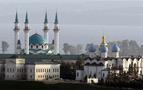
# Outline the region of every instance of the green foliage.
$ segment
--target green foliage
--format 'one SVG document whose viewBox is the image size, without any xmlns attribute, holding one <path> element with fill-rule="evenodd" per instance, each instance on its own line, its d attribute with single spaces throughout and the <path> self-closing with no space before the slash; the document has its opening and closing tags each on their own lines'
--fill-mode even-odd
<svg viewBox="0 0 143 90">
<path fill-rule="evenodd" d="M 61 77 L 61 78 L 66 79 L 70 79 L 75 80 L 76 75 L 75 77 L 76 73 L 76 65 L 73 63 L 63 63 L 65 62 L 61 63 L 60 71 Z"/>
</svg>

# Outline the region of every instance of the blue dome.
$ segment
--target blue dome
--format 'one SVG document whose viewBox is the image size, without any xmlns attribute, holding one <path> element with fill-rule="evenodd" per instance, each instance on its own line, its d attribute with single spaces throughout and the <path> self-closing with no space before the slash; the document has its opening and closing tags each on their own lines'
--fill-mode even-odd
<svg viewBox="0 0 143 90">
<path fill-rule="evenodd" d="M 119 52 L 120 50 L 119 46 L 116 44 L 115 43 L 112 47 L 112 52 Z"/>
<path fill-rule="evenodd" d="M 108 47 L 104 45 L 101 45 L 100 50 L 101 54 L 102 53 L 108 52 Z"/>
<path fill-rule="evenodd" d="M 91 44 L 88 49 L 89 52 L 96 52 L 96 48 L 95 45 Z"/>
<path fill-rule="evenodd" d="M 36 33 L 34 34 L 31 36 L 30 36 L 29 40 L 29 44 L 33 44 L 34 45 L 39 44 L 43 44 L 44 42 L 44 40 L 41 35 L 40 35 Z"/>
</svg>

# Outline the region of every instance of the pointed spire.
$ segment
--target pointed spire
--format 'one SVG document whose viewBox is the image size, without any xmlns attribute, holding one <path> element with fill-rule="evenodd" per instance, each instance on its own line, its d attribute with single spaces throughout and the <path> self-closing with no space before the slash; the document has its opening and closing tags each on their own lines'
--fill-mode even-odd
<svg viewBox="0 0 143 90">
<path fill-rule="evenodd" d="M 18 19 L 18 15 L 16 11 L 15 22 L 13 23 L 19 23 Z"/>
<path fill-rule="evenodd" d="M 28 17 L 28 13 L 26 11 L 25 23 L 25 24 L 29 23 Z"/>
<path fill-rule="evenodd" d="M 47 13 L 46 11 L 45 16 L 44 24 L 47 24 L 48 22 Z"/>
<path fill-rule="evenodd" d="M 56 11 L 55 20 L 54 24 L 58 24 L 58 16 Z"/>
<path fill-rule="evenodd" d="M 102 36 L 102 40 L 101 44 L 107 44 L 106 41 L 106 40 L 105 36 Z"/>
</svg>

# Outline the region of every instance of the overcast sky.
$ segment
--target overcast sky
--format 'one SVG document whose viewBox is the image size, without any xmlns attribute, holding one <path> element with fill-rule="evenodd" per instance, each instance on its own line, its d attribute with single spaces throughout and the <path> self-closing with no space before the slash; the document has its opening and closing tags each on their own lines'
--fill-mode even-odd
<svg viewBox="0 0 143 90">
<path fill-rule="evenodd" d="M 66 42 L 72 44 L 81 44 L 92 43 L 99 44 L 101 40 L 101 36 L 104 34 L 107 38 L 108 41 L 125 40 L 123 39 L 136 40 L 139 44 L 143 44 L 143 38 L 142 40 L 143 34 L 143 0 L 0 0 L 0 33 L 1 33 L 0 37 L 0 41 L 4 40 L 9 42 L 10 46 L 11 44 L 10 50 L 12 50 L 13 45 L 14 31 L 13 33 L 15 12 L 18 11 L 21 32 L 21 39 L 23 42 L 23 24 L 26 10 L 28 12 L 29 16 L 30 26 L 31 30 L 30 34 L 38 33 L 42 35 L 43 35 L 42 31 L 43 27 L 43 21 L 45 12 L 47 9 L 48 15 L 48 19 L 50 24 L 49 26 L 51 30 L 50 31 L 50 39 L 53 39 L 53 31 L 52 33 L 54 17 L 56 10 L 58 13 L 58 15 L 60 27 L 60 46 L 62 46 L 62 44 Z"/>
</svg>

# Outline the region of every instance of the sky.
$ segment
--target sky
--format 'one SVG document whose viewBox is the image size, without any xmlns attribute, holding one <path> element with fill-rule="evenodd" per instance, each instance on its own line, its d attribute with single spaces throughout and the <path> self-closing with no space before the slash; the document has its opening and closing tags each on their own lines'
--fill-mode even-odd
<svg viewBox="0 0 143 90">
<path fill-rule="evenodd" d="M 16 10 L 18 13 L 20 25 L 20 37 L 23 44 L 23 33 L 25 13 L 27 11 L 29 16 L 30 28 L 31 28 L 30 35 L 37 33 L 43 35 L 42 28 L 43 30 L 43 25 L 44 15 L 47 10 L 48 14 L 48 18 L 50 31 L 49 30 L 50 36 L 50 40 L 54 39 L 53 38 L 53 25 L 55 13 L 57 10 L 58 14 L 60 29 L 60 47 L 62 52 L 62 47 L 63 43 L 69 43 L 74 45 L 78 44 L 82 44 L 84 45 L 88 43 L 91 43 L 100 44 L 102 35 L 106 35 L 107 41 L 115 41 L 128 39 L 131 40 L 136 40 L 140 45 L 143 44 L 142 33 L 143 35 L 143 0 L 0 0 L 0 41 L 7 41 L 10 45 L 9 51 L 11 52 L 13 51 L 14 39 L 14 34 L 13 30 L 14 26 L 14 21 Z"/>
</svg>

